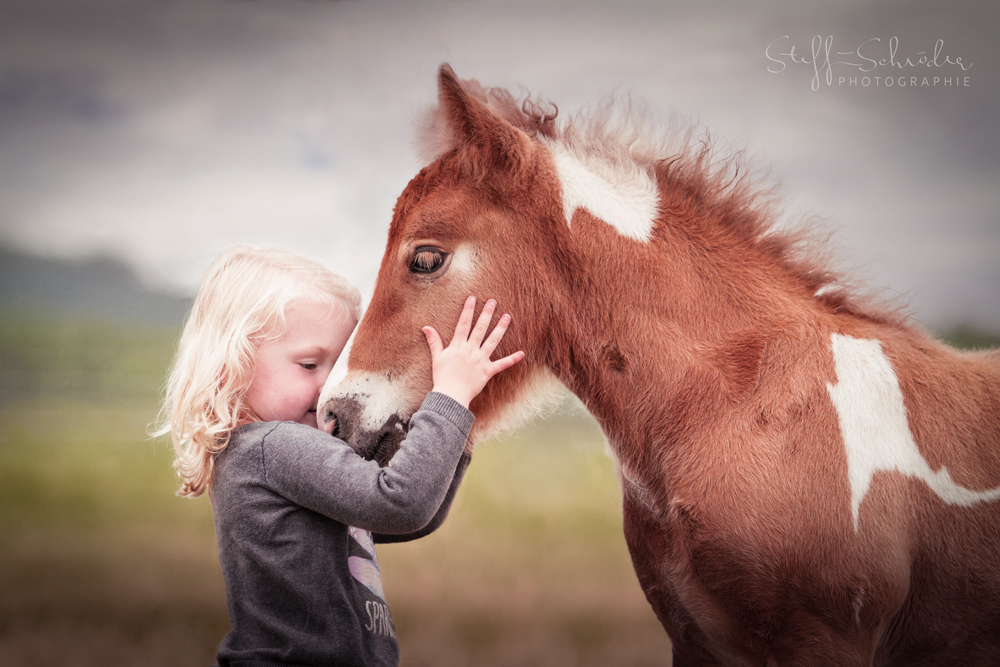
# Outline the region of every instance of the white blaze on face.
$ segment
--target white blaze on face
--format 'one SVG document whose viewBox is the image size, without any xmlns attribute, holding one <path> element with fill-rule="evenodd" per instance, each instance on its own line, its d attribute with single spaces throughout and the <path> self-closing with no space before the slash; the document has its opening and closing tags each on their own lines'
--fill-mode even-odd
<svg viewBox="0 0 1000 667">
<path fill-rule="evenodd" d="M 852 495 L 851 501 L 854 526 L 857 532 L 859 508 L 869 488 L 872 479 L 877 471 L 894 471 L 923 481 L 947 504 L 967 506 L 1000 498 L 1000 487 L 982 492 L 972 491 L 955 483 L 944 466 L 934 472 L 921 454 L 909 430 L 904 400 L 897 377 L 878 340 L 860 339 L 832 334 L 832 347 L 838 384 L 827 384 L 827 389 L 836 408 L 846 451 Z"/>
<path fill-rule="evenodd" d="M 336 385 L 326 398 L 354 398 L 363 406 L 359 421 L 359 425 L 362 431 L 373 432 L 377 431 L 394 415 L 403 421 L 408 421 L 419 405 L 421 400 L 413 401 L 411 394 L 402 383 L 389 381 L 383 374 L 360 372 L 352 375 Z"/>
<path fill-rule="evenodd" d="M 341 383 L 347 375 L 348 363 L 349 355 L 359 327 L 356 326 L 344 347 L 324 385 L 317 404 L 320 411 L 325 404 L 332 396 L 337 385 Z"/>
<path fill-rule="evenodd" d="M 577 208 L 584 208 L 594 216 L 615 228 L 620 235 L 643 242 L 649 242 L 658 213 L 659 199 L 656 181 L 646 170 L 634 163 L 615 164 L 592 156 L 582 160 L 560 145 L 553 143 L 548 145 L 561 183 L 563 208 L 568 226 Z"/>
<path fill-rule="evenodd" d="M 409 407 L 414 404 L 403 383 L 389 381 L 384 375 L 366 372 L 357 373 L 348 378 L 348 358 L 358 329 L 356 327 L 330 374 L 320 395 L 318 402 L 319 411 L 332 398 L 354 398 L 364 407 L 360 419 L 360 429 L 371 432 L 379 430 L 393 414 L 404 421 L 408 420 L 414 410 Z"/>
</svg>

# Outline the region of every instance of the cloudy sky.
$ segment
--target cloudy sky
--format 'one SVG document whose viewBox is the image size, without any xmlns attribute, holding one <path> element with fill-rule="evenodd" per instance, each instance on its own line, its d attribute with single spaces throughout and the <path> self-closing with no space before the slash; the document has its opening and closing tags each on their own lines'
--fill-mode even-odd
<svg viewBox="0 0 1000 667">
<path fill-rule="evenodd" d="M 459 1 L 409 3 L 306 0 L 0 0 L 0 244 L 60 258 L 98 253 L 124 257 L 153 285 L 192 293 L 215 254 L 236 243 L 278 246 L 322 260 L 370 294 L 395 198 L 420 167 L 413 146 L 415 121 L 436 96 L 435 71 L 448 61 L 461 77 L 543 96 L 570 114 L 613 93 L 644 101 L 662 119 L 674 111 L 698 122 L 736 149 L 745 149 L 781 188 L 790 217 L 817 214 L 849 272 L 909 306 L 917 319 L 937 328 L 963 322 L 1000 331 L 1000 50 L 994 35 L 1000 15 L 995 0 L 912 2 L 629 2 Z M 820 50 L 819 64 L 811 64 L 814 43 Z"/>
</svg>

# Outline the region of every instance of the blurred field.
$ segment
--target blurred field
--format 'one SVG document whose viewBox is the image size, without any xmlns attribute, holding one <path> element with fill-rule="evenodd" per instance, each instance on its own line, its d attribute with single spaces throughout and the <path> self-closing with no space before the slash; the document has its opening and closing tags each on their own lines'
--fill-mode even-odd
<svg viewBox="0 0 1000 667">
<path fill-rule="evenodd" d="M 593 422 L 564 416 L 547 420 L 507 439 L 479 447 L 453 514 L 438 533 L 417 543 L 381 546 L 380 554 L 387 593 L 396 621 L 405 665 L 670 665 L 670 644 L 639 589 L 622 536 L 619 489 L 613 463 L 604 452 L 603 438 Z"/>
<path fill-rule="evenodd" d="M 98 321 L 40 319 L 29 314 L 5 312 L 0 319 L 0 667 L 142 665 L 210 665 L 228 625 L 209 502 L 176 498 L 169 443 L 146 437 L 177 333 L 165 328 L 112 325 Z M 480 446 L 447 524 L 434 535 L 415 543 L 380 546 L 384 584 L 396 623 L 404 666 L 669 665 L 669 642 L 646 603 L 633 574 L 621 532 L 620 497 L 613 462 L 604 452 L 603 438 L 591 418 L 570 412 L 549 418 L 502 440 Z M 998 344 L 997 336 L 961 329 L 952 338 L 970 348 Z"/>
<path fill-rule="evenodd" d="M 162 328 L 113 326 L 96 321 L 43 320 L 26 313 L 7 313 L 0 320 L 0 666 L 83 665 L 209 665 L 228 624 L 208 499 L 177 499 L 169 443 L 146 437 L 177 331 Z M 379 547 L 386 593 L 396 622 L 404 666 L 669 665 L 669 642 L 644 599 L 633 574 L 621 533 L 620 498 L 614 468 L 595 423 L 577 414 L 561 414 L 498 442 L 481 445 L 448 522 L 436 534 L 417 542 Z"/>
</svg>

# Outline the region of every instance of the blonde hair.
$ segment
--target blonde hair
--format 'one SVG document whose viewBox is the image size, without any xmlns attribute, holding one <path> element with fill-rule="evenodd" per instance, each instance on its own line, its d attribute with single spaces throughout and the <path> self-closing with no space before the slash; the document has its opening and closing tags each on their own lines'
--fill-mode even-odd
<svg viewBox="0 0 1000 667">
<path fill-rule="evenodd" d="M 284 331 L 286 306 L 294 300 L 304 300 L 319 307 L 326 306 L 352 324 L 356 324 L 360 316 L 360 294 L 348 281 L 315 262 L 284 251 L 237 246 L 224 252 L 216 259 L 198 293 L 183 331 L 168 379 L 156 436 L 170 432 L 176 455 L 174 465 L 182 482 L 177 495 L 197 498 L 210 485 L 214 469 L 214 457 L 229 445 L 232 430 L 241 422 L 258 421 L 243 399 L 254 375 L 257 345 L 264 339 L 279 337 Z"/>
</svg>

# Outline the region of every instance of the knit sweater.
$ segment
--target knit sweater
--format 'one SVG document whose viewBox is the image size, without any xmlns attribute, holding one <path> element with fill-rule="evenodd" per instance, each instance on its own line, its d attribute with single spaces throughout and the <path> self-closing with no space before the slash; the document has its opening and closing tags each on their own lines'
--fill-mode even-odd
<svg viewBox="0 0 1000 667">
<path fill-rule="evenodd" d="M 289 422 L 255 422 L 234 429 L 229 446 L 216 458 L 211 497 L 232 631 L 224 638 L 218 653 L 219 667 L 267 667 L 273 665 L 398 665 L 396 633 L 383 593 L 372 531 L 392 542 L 422 536 L 442 522 L 469 460 L 461 454 L 474 418 L 468 410 L 444 394 L 430 393 L 411 419 L 409 434 L 387 468 L 359 457 L 349 445 L 315 428 Z"/>
</svg>

